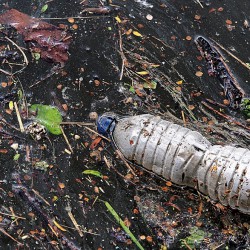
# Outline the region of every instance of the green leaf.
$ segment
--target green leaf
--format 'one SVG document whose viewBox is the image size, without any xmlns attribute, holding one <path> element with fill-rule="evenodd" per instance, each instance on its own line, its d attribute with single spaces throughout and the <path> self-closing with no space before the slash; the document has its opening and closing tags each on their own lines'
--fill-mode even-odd
<svg viewBox="0 0 250 250">
<path fill-rule="evenodd" d="M 123 229 L 129 236 L 131 239 L 137 246 L 140 250 L 144 250 L 143 246 L 140 243 L 133 234 L 120 217 L 110 204 L 106 201 L 104 201 L 104 203 L 108 210 L 113 216 Z"/>
<path fill-rule="evenodd" d="M 180 240 L 181 242 L 182 247 L 186 247 L 186 243 L 190 248 L 194 249 L 201 244 L 203 240 L 205 237 L 205 232 L 201 230 L 197 227 L 196 226 L 192 228 L 191 228 L 190 232 L 190 236 L 189 236 L 185 238 Z M 211 235 L 209 232 L 208 236 L 210 237 Z"/>
<path fill-rule="evenodd" d="M 135 93 L 135 90 L 133 86 L 130 86 L 130 87 L 129 91 L 133 93 Z"/>
<path fill-rule="evenodd" d="M 144 88 L 152 89 L 156 89 L 157 85 L 157 82 L 153 81 L 152 81 L 149 83 L 145 82 L 143 85 Z"/>
<path fill-rule="evenodd" d="M 61 121 L 62 123 L 62 117 L 59 111 L 56 107 L 47 105 L 37 104 L 35 104 L 31 106 L 29 110 L 31 112 L 36 112 L 37 114 L 34 119 L 44 126 L 49 132 L 55 135 L 60 135 L 62 132 L 60 126 Z"/>
<path fill-rule="evenodd" d="M 20 154 L 16 153 L 18 154 L 15 154 L 13 159 L 16 161 L 20 158 Z"/>
<path fill-rule="evenodd" d="M 42 7 L 41 12 L 42 13 L 44 13 L 48 8 L 48 4 L 46 4 Z"/>
<path fill-rule="evenodd" d="M 33 54 L 32 52 L 32 56 L 37 62 L 39 60 L 41 56 L 40 53 L 34 52 Z"/>
<path fill-rule="evenodd" d="M 99 171 L 95 170 L 85 170 L 84 169 L 83 174 L 93 175 L 98 177 L 103 178 L 103 176 Z"/>
</svg>

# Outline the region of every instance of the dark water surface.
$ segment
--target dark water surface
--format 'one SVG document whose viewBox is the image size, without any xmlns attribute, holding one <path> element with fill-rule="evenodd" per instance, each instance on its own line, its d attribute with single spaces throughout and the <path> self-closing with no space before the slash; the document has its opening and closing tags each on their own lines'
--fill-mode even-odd
<svg viewBox="0 0 250 250">
<path fill-rule="evenodd" d="M 200 104 L 207 98 L 222 103 L 225 98 L 222 94 L 223 90 L 216 78 L 208 77 L 205 60 L 198 60 L 199 53 L 194 42 L 195 37 L 199 35 L 216 41 L 244 62 L 250 62 L 249 50 L 250 31 L 245 22 L 250 20 L 250 4 L 248 0 L 201 1 L 202 6 L 196 1 L 173 0 L 151 1 L 136 0 L 119 1 L 113 0 L 110 14 L 79 14 L 85 7 L 81 1 L 64 1 L 60 0 L 48 1 L 48 10 L 41 15 L 41 9 L 47 1 L 8 1 L 0 0 L 0 9 L 1 13 L 12 7 L 34 17 L 59 18 L 43 20 L 56 25 L 63 24 L 68 25 L 69 31 L 73 38 L 69 51 L 69 58 L 62 70 L 46 78 L 50 74 L 54 64 L 40 60 L 36 63 L 25 49 L 30 64 L 26 69 L 14 77 L 16 84 L 6 88 L 1 87 L 1 95 L 14 89 L 23 88 L 29 104 L 37 103 L 50 105 L 67 104 L 68 110 L 63 121 L 89 122 L 89 113 L 93 111 L 99 114 L 108 111 L 113 111 L 123 115 L 146 113 L 159 114 L 170 120 L 183 124 L 181 111 L 183 111 L 189 127 L 200 131 L 214 142 L 222 144 L 234 144 L 249 148 L 249 131 L 230 122 Z M 90 145 L 94 139 L 94 134 L 80 126 L 63 126 L 73 150 L 73 155 L 64 151 L 69 148 L 62 136 L 49 135 L 49 139 L 38 142 L 4 124 L 3 128 L 11 133 L 25 137 L 26 141 L 13 137 L 2 136 L 0 148 L 8 152 L 0 154 L 2 175 L 0 179 L 0 212 L 11 215 L 10 206 L 16 215 L 24 217 L 17 222 L 12 218 L 2 214 L 0 224 L 5 231 L 24 245 L 20 246 L 5 234 L 0 231 L 0 249 L 70 249 L 61 237 L 56 237 L 39 211 L 13 191 L 12 184 L 20 181 L 34 197 L 33 188 L 52 205 L 47 205 L 37 196 L 38 207 L 49 217 L 55 220 L 68 230 L 62 233 L 81 249 L 137 249 L 107 210 L 102 201 L 108 201 L 123 220 L 127 218 L 131 223 L 130 229 L 145 249 L 188 249 L 190 243 L 187 238 L 190 234 L 191 228 L 196 227 L 203 232 L 203 238 L 195 247 L 199 249 L 249 249 L 250 217 L 229 209 L 222 212 L 207 199 L 192 191 L 171 185 L 148 173 L 139 168 L 137 174 L 140 178 L 134 179 L 127 175 L 128 170 L 122 161 L 117 158 L 111 146 L 104 141 L 92 150 Z M 246 95 L 250 96 L 249 71 L 224 51 L 221 52 Z M 150 70 L 150 82 L 152 78 L 157 84 L 156 89 L 142 89 L 137 86 L 144 83 L 144 77 L 133 73 Z M 15 111 L 10 115 L 5 112 L 8 107 L 8 103 L 1 102 L 1 116 L 11 125 L 18 127 Z M 244 125 L 245 119 L 238 110 L 214 107 L 224 113 L 235 118 Z M 83 237 L 76 231 L 65 209 L 70 204 L 72 213 L 83 232 Z M 94 176 L 87 176 L 81 173 L 87 169 L 98 170 L 109 179 L 104 180 Z M 34 167 L 36 161 L 46 161 L 51 167 L 45 171 Z M 78 27 L 75 31 L 67 20 L 71 16 L 75 17 L 80 16 L 88 18 L 74 19 Z M 121 81 L 122 52 L 127 58 Z M 88 7 L 98 7 L 100 1 L 89 1 Z M 16 36 L 15 41 L 21 46 L 25 46 L 21 36 Z M 109 169 L 104 161 L 104 155 L 115 168 Z M 129 33 L 130 29 L 140 32 L 141 37 Z M 8 77 L 1 72 L 1 82 L 8 81 Z M 18 143 L 18 149 L 14 150 L 9 146 L 14 143 Z M 195 75 L 196 71 L 203 71 L 202 78 Z M 232 20 L 232 25 L 228 27 L 225 20 Z M 160 66 L 149 69 L 148 63 Z M 18 160 L 12 160 L 17 153 L 21 155 Z M 121 18 L 121 23 L 117 23 L 115 16 Z M 12 177 L 14 173 L 19 175 L 18 180 Z M 202 93 L 198 97 L 194 97 L 193 93 Z M 148 14 L 152 15 L 152 20 L 147 19 Z M 63 183 L 65 187 L 61 189 L 59 183 Z M 57 102 L 51 93 L 55 92 Z M 133 93 L 138 87 L 139 92 Z M 182 239 L 186 239 L 184 245 Z"/>
</svg>

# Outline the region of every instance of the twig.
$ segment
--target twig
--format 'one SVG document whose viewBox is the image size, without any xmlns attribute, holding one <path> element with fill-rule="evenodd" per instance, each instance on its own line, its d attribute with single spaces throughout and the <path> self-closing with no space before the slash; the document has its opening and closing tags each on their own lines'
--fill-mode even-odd
<svg viewBox="0 0 250 250">
<path fill-rule="evenodd" d="M 39 193 L 39 192 L 34 189 L 31 190 L 42 200 L 49 206 L 51 206 L 49 202 L 42 197 Z"/>
<path fill-rule="evenodd" d="M 95 126 L 95 124 L 93 123 L 77 122 L 61 122 L 60 125 L 72 125 L 87 126 Z"/>
<path fill-rule="evenodd" d="M 135 177 L 136 175 L 136 174 L 132 168 L 128 163 L 120 151 L 121 150 L 116 149 L 115 151 L 119 157 L 124 163 L 126 166 L 131 172 Z"/>
<path fill-rule="evenodd" d="M 7 75 L 12 76 L 12 73 L 9 72 L 2 69 L 0 69 L 0 73 L 1 72 Z"/>
<path fill-rule="evenodd" d="M 10 210 L 12 214 L 12 217 L 15 217 L 15 213 L 12 206 L 11 208 L 10 206 Z M 18 225 L 18 219 L 17 218 L 15 219 L 16 225 Z"/>
<path fill-rule="evenodd" d="M 0 227 L 0 230 L 3 234 L 7 236 L 17 243 L 21 245 L 22 245 L 24 244 L 18 241 L 4 230 L 4 229 Z"/>
<path fill-rule="evenodd" d="M 186 121 L 184 111 L 182 109 L 181 113 L 184 125 L 186 128 Z"/>
<path fill-rule="evenodd" d="M 220 44 L 211 38 L 210 38 L 213 42 L 226 52 L 232 57 L 240 63 L 241 65 L 245 67 L 249 70 L 250 70 L 250 66 L 249 66 L 236 56 L 225 48 L 225 47 Z"/>
<path fill-rule="evenodd" d="M 67 20 L 68 18 L 81 19 L 93 19 L 97 18 L 95 19 L 102 18 L 110 18 L 110 16 L 104 15 L 106 16 L 102 15 L 97 15 L 99 16 L 85 16 L 81 17 L 77 16 L 73 17 L 63 17 L 47 18 L 44 17 L 39 19 L 44 20 L 62 20 L 66 19 Z"/>
<path fill-rule="evenodd" d="M 68 215 L 70 218 L 75 227 L 78 232 L 81 238 L 82 236 L 83 238 L 83 234 L 73 215 L 71 211 L 71 208 L 69 204 L 65 207 L 66 212 L 67 210 Z"/>
<path fill-rule="evenodd" d="M 248 130 L 250 130 L 250 127 L 247 126 L 235 120 L 234 118 L 224 114 L 213 108 L 203 101 L 201 103 L 209 109 L 213 111 L 215 113 L 221 116 L 231 122 L 235 124 Z"/>
<path fill-rule="evenodd" d="M 13 45 L 17 47 L 17 48 L 22 54 L 24 58 L 24 61 L 27 67 L 28 63 L 29 63 L 27 58 L 24 52 L 23 51 L 16 43 L 6 36 L 5 35 L 5 39 L 12 43 Z"/>
<path fill-rule="evenodd" d="M 199 0 L 195 0 L 195 2 L 197 2 L 203 9 L 204 7 Z"/>
<path fill-rule="evenodd" d="M 186 240 L 183 239 L 183 242 L 188 249 L 188 250 L 192 250 L 192 248 L 187 244 Z"/>
<path fill-rule="evenodd" d="M 26 220 L 26 218 L 15 215 L 11 214 L 7 214 L 7 213 L 0 212 L 0 214 L 11 217 L 15 217 L 14 218 Z"/>
<path fill-rule="evenodd" d="M 73 152 L 73 150 L 66 135 L 64 132 L 63 128 L 61 127 L 63 126 L 60 126 L 63 136 L 68 146 L 70 151 L 71 151 L 72 154 Z"/>
<path fill-rule="evenodd" d="M 95 133 L 96 134 L 102 138 L 110 142 L 111 140 L 110 139 L 106 137 L 91 129 L 85 126 L 82 127 L 90 131 L 91 132 Z"/>
<path fill-rule="evenodd" d="M 126 58 L 123 51 L 122 40 L 121 31 L 119 28 L 119 44 L 120 52 L 122 60 L 122 64 L 120 76 L 119 80 L 122 80 L 123 76 L 124 69 Z"/>
<path fill-rule="evenodd" d="M 16 102 L 14 102 L 14 105 L 17 117 L 20 129 L 21 132 L 24 132 L 25 131 L 22 121 L 18 107 Z"/>
</svg>

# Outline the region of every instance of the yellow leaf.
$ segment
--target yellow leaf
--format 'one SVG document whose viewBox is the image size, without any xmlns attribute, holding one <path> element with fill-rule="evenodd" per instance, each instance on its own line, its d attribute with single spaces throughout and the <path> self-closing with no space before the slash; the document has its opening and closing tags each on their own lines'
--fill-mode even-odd
<svg viewBox="0 0 250 250">
<path fill-rule="evenodd" d="M 10 101 L 9 104 L 9 108 L 11 111 L 12 109 L 13 111 L 14 105 L 13 101 Z"/>
<path fill-rule="evenodd" d="M 139 71 L 141 72 L 136 72 L 137 74 L 142 75 L 148 75 L 150 73 L 146 71 Z"/>
<path fill-rule="evenodd" d="M 133 33 L 135 36 L 142 37 L 142 35 L 137 31 L 133 31 Z"/>
<path fill-rule="evenodd" d="M 160 65 L 158 64 L 151 64 L 150 66 L 154 68 L 160 67 Z"/>
<path fill-rule="evenodd" d="M 115 20 L 119 23 L 121 23 L 121 20 L 118 15 L 117 17 L 116 15 Z"/>
<path fill-rule="evenodd" d="M 182 80 L 175 82 L 179 85 L 181 85 L 183 82 L 183 80 Z"/>
<path fill-rule="evenodd" d="M 66 232 L 64 231 L 68 231 L 64 228 L 54 220 L 53 221 L 53 222 L 57 228 L 61 229 L 59 230 Z"/>
</svg>

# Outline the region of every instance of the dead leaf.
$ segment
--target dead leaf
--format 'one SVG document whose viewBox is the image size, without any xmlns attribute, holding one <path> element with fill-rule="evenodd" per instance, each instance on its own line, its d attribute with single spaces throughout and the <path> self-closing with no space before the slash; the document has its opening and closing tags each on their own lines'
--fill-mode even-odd
<svg viewBox="0 0 250 250">
<path fill-rule="evenodd" d="M 41 19 L 31 17 L 15 9 L 11 9 L 0 15 L 0 23 L 4 25 L 8 25 L 16 29 L 18 33 L 24 36 L 24 41 L 29 42 L 31 52 L 36 52 L 39 50 L 41 57 L 46 60 L 56 62 L 63 64 L 68 60 L 68 52 L 70 40 L 71 37 L 67 36 L 66 31 L 62 30 L 56 26 L 40 20 Z"/>
<path fill-rule="evenodd" d="M 228 19 L 226 20 L 226 24 L 231 25 L 232 25 L 232 21 Z"/>
<path fill-rule="evenodd" d="M 60 189 L 64 189 L 65 188 L 65 184 L 60 182 L 59 181 L 58 185 Z"/>
<path fill-rule="evenodd" d="M 96 147 L 100 142 L 102 139 L 101 137 L 98 137 L 91 143 L 90 148 L 92 151 L 95 147 L 96 149 Z"/>
<path fill-rule="evenodd" d="M 196 76 L 201 77 L 203 74 L 203 72 L 199 71 L 198 70 L 195 74 Z"/>
</svg>

